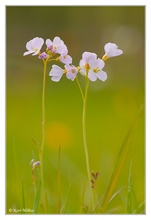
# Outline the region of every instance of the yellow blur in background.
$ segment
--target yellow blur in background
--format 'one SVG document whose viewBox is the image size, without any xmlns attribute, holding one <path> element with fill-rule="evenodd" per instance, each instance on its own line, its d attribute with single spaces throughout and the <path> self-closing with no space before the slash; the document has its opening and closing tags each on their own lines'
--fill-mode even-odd
<svg viewBox="0 0 151 220">
<path fill-rule="evenodd" d="M 72 145 L 73 141 L 73 135 L 70 127 L 68 127 L 65 123 L 61 122 L 55 122 L 48 124 L 46 127 L 45 135 L 45 139 L 46 145 L 51 148 L 58 148 L 58 146 L 64 147 L 68 147 Z"/>
</svg>

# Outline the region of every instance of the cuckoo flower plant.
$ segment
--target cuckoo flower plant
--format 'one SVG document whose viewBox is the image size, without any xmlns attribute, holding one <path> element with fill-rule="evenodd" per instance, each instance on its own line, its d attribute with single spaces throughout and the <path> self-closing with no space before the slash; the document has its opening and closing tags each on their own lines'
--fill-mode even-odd
<svg viewBox="0 0 151 220">
<path fill-rule="evenodd" d="M 73 62 L 72 61 L 72 57 L 68 55 L 68 51 L 67 47 L 64 43 L 59 37 L 55 37 L 53 41 L 49 39 L 46 40 L 46 51 L 42 52 L 41 51 L 44 41 L 41 37 L 36 37 L 26 43 L 26 47 L 27 51 L 23 54 L 25 56 L 31 54 L 34 56 L 38 55 L 38 58 L 42 60 L 44 65 L 43 78 L 42 99 L 42 130 L 41 145 L 39 148 L 39 154 L 40 174 L 40 179 L 42 191 L 41 205 L 42 205 L 44 211 L 44 213 L 46 209 L 45 196 L 44 181 L 43 170 L 43 154 L 45 142 L 45 96 L 46 78 L 46 74 L 47 64 L 51 61 L 57 61 L 64 64 L 68 65 Z M 53 65 L 52 70 L 50 76 L 52 73 L 52 80 L 55 81 L 59 81 L 62 76 L 64 72 L 59 66 L 55 65 Z M 67 74 L 67 78 L 73 79 L 74 77 L 75 76 L 71 76 Z M 64 71 L 67 73 L 68 71 L 69 70 Z"/>
<path fill-rule="evenodd" d="M 40 178 L 42 190 L 42 196 L 41 200 L 44 211 L 46 210 L 45 195 L 44 181 L 43 170 L 43 153 L 45 142 L 45 96 L 46 78 L 46 74 L 47 64 L 51 61 L 56 61 L 59 63 L 64 65 L 64 67 L 61 67 L 55 64 L 51 66 L 52 68 L 49 73 L 51 80 L 55 82 L 59 82 L 61 78 L 65 75 L 67 79 L 72 81 L 76 80 L 79 87 L 83 102 L 82 123 L 83 141 L 86 163 L 87 173 L 92 205 L 92 212 L 94 209 L 94 199 L 93 188 L 91 182 L 91 171 L 90 167 L 88 149 L 86 131 L 86 108 L 87 98 L 88 94 L 89 82 L 95 82 L 97 79 L 103 82 L 107 81 L 107 73 L 103 69 L 105 66 L 105 62 L 108 58 L 117 56 L 122 55 L 123 51 L 119 49 L 117 45 L 113 43 L 107 43 L 104 47 L 105 53 L 101 60 L 95 53 L 89 52 L 84 52 L 78 66 L 77 67 L 72 64 L 72 57 L 68 53 L 68 48 L 60 38 L 57 35 L 53 40 L 47 39 L 45 43 L 46 43 L 46 50 L 41 52 L 42 47 L 44 43 L 43 39 L 39 37 L 34 38 L 28 42 L 27 41 L 26 47 L 27 51 L 23 55 L 25 56 L 31 54 L 34 56 L 38 55 L 38 58 L 43 61 L 44 68 L 43 77 L 42 102 L 42 130 L 41 145 L 39 148 L 39 158 L 38 167 L 40 164 Z M 85 79 L 85 85 L 84 92 L 80 83 L 78 79 L 78 73 L 82 75 Z"/>
</svg>

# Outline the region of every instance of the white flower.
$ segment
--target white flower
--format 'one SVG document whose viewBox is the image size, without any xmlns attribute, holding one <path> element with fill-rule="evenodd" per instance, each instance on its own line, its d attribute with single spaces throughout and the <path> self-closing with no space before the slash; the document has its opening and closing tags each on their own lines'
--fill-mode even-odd
<svg viewBox="0 0 151 220">
<path fill-rule="evenodd" d="M 86 65 L 86 64 L 90 62 L 88 61 L 92 58 L 96 59 L 97 57 L 98 56 L 94 53 L 88 52 L 84 52 L 82 55 L 82 59 L 81 59 L 79 64 L 81 67 Z"/>
<path fill-rule="evenodd" d="M 52 65 L 52 68 L 49 74 L 49 76 L 53 76 L 51 78 L 52 81 L 57 82 L 59 81 L 64 73 L 64 70 L 58 66 L 56 65 Z"/>
<path fill-rule="evenodd" d="M 119 56 L 119 55 L 123 54 L 123 51 L 117 48 L 119 47 L 115 44 L 113 43 L 108 42 L 110 43 L 105 44 L 104 48 L 105 52 L 105 54 L 102 58 L 104 61 L 111 57 Z"/>
<path fill-rule="evenodd" d="M 101 80 L 101 81 L 105 81 L 107 79 L 107 75 L 106 72 L 102 71 L 103 68 L 105 64 L 103 60 L 99 59 L 100 58 L 96 59 L 92 58 L 92 60 L 91 58 L 89 62 L 90 68 L 88 74 L 88 78 L 92 81 L 96 81 L 97 79 L 97 78 Z"/>
<path fill-rule="evenodd" d="M 27 41 L 26 48 L 28 51 L 26 51 L 23 55 L 25 56 L 31 54 L 34 56 L 35 55 L 37 55 L 40 51 L 44 42 L 45 41 L 41 38 L 38 37 L 34 38 L 28 42 Z"/>
<path fill-rule="evenodd" d="M 75 66 L 71 65 L 73 66 L 69 65 L 65 65 L 66 75 L 67 78 L 72 80 L 73 81 L 75 79 L 78 72 L 78 70 Z"/>
<path fill-rule="evenodd" d="M 78 72 L 78 70 L 75 66 L 71 65 L 73 66 L 69 65 L 65 65 L 65 69 L 63 69 L 56 65 L 54 65 L 53 64 L 52 69 L 49 74 L 49 76 L 53 76 L 51 78 L 52 81 L 56 82 L 60 81 L 60 80 L 64 73 L 65 75 L 66 73 L 66 77 L 71 80 L 73 81 L 75 79 Z"/>
<path fill-rule="evenodd" d="M 93 53 L 88 52 L 84 52 L 82 56 L 82 60 L 80 62 L 80 71 L 83 75 L 87 75 L 88 78 L 92 81 L 96 81 L 97 79 L 97 78 L 103 81 L 105 81 L 107 79 L 107 75 L 106 72 L 102 71 L 102 70 L 105 65 L 104 61 L 98 58 L 97 60 L 97 55 Z"/>
<path fill-rule="evenodd" d="M 68 65 L 72 63 L 72 57 L 70 55 L 66 55 L 62 54 L 59 58 L 59 60 L 63 63 Z"/>
<path fill-rule="evenodd" d="M 61 55 L 62 54 L 67 55 L 68 51 L 67 47 L 66 46 L 62 40 L 58 37 L 55 37 L 53 40 L 53 42 L 49 39 L 46 40 L 46 44 L 48 49 L 52 51 L 52 53 L 57 53 Z"/>
</svg>

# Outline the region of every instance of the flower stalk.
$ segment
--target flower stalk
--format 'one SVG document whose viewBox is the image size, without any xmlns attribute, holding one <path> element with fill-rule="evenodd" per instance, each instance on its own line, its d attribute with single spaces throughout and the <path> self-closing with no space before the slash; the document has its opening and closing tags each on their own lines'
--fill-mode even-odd
<svg viewBox="0 0 151 220">
<path fill-rule="evenodd" d="M 43 164 L 43 154 L 44 150 L 45 136 L 45 95 L 46 79 L 46 73 L 47 61 L 43 60 L 44 64 L 43 82 L 42 95 L 42 135 L 41 148 L 39 150 L 40 167 L 40 178 L 41 182 L 42 196 L 42 203 L 44 211 L 45 211 L 46 206 L 45 201 L 45 195 L 44 184 L 44 180 L 43 169 L 44 171 Z"/>
<path fill-rule="evenodd" d="M 51 61 L 55 61 L 60 62 L 65 65 L 63 70 L 60 66 L 54 64 L 48 76 L 51 76 L 51 80 L 58 83 L 64 74 L 69 80 L 73 81 L 76 79 L 82 98 L 83 102 L 82 123 L 83 140 L 86 163 L 87 174 L 89 182 L 89 186 L 91 194 L 92 208 L 93 208 L 92 213 L 95 211 L 94 206 L 94 201 L 93 188 L 95 188 L 95 182 L 97 178 L 98 172 L 94 175 L 93 171 L 92 173 L 93 179 L 91 179 L 91 173 L 89 159 L 87 142 L 86 129 L 86 110 L 89 81 L 95 82 L 98 79 L 103 82 L 107 80 L 107 73 L 102 70 L 105 66 L 105 62 L 108 58 L 117 56 L 122 55 L 123 51 L 119 49 L 117 45 L 113 43 L 107 43 L 104 47 L 105 53 L 101 60 L 99 57 L 98 59 L 96 54 L 87 51 L 82 54 L 82 58 L 79 63 L 79 67 L 75 67 L 72 63 L 72 57 L 68 55 L 68 48 L 64 43 L 59 37 L 55 37 L 52 42 L 49 38 L 46 41 L 46 52 L 40 52 L 44 42 L 43 38 L 36 37 L 26 43 L 26 47 L 27 51 L 23 55 L 25 56 L 30 54 L 34 56 L 38 55 L 38 58 L 43 60 L 44 69 L 43 76 L 42 99 L 42 131 L 41 144 L 39 148 L 39 161 L 36 162 L 32 161 L 32 170 L 34 189 L 36 193 L 36 188 L 34 172 L 35 167 L 40 166 L 40 181 L 39 186 L 37 190 L 38 196 L 38 204 L 41 195 L 41 199 L 42 207 L 46 214 L 46 202 L 45 197 L 44 178 L 43 157 L 45 141 L 45 95 L 46 79 L 46 75 L 47 63 Z M 59 148 L 58 176 L 58 212 L 60 212 L 61 204 L 61 191 L 60 168 L 60 146 Z M 85 89 L 84 93 L 83 91 L 77 77 L 78 72 L 84 76 L 86 80 Z M 36 207 L 38 207 L 37 202 L 36 203 Z"/>
<path fill-rule="evenodd" d="M 86 163 L 87 172 L 89 184 L 90 191 L 91 193 L 92 205 L 92 209 L 94 209 L 94 201 L 93 192 L 91 186 L 91 173 L 89 159 L 88 148 L 87 143 L 86 128 L 86 109 L 87 99 L 88 91 L 89 83 L 89 79 L 86 74 L 86 79 L 85 92 L 83 102 L 83 107 L 82 122 L 83 139 L 84 148 Z"/>
</svg>

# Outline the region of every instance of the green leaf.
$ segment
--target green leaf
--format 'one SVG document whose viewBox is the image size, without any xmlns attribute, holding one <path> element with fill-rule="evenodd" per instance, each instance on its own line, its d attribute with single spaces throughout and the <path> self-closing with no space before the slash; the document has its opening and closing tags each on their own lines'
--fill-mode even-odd
<svg viewBox="0 0 151 220">
<path fill-rule="evenodd" d="M 69 188 L 68 192 L 66 202 L 63 209 L 62 213 L 65 213 L 66 211 L 66 210 L 68 203 L 71 190 L 71 180 L 70 182 Z"/>
<path fill-rule="evenodd" d="M 93 211 L 93 214 L 96 213 L 97 210 L 100 205 L 101 204 L 104 197 L 104 193 L 99 200 Z"/>
<path fill-rule="evenodd" d="M 145 204 L 145 201 L 144 201 L 135 209 L 137 210 L 134 210 L 133 214 L 140 214 L 138 213 L 144 214 L 145 212 L 145 206 L 144 208 Z"/>
<path fill-rule="evenodd" d="M 41 181 L 39 181 L 39 185 L 38 186 L 36 195 L 34 203 L 34 209 L 33 207 L 34 211 L 34 214 L 36 214 L 38 209 L 39 203 L 41 196 Z"/>
<path fill-rule="evenodd" d="M 126 186 L 124 186 L 122 187 L 113 194 L 108 203 L 109 204 L 120 192 L 126 188 Z"/>
<path fill-rule="evenodd" d="M 101 213 L 104 213 L 108 204 L 109 201 L 112 196 L 114 190 L 117 182 L 119 178 L 121 172 L 124 164 L 127 157 L 128 152 L 130 148 L 130 145 L 133 133 L 137 124 L 137 122 L 141 114 L 144 109 L 144 105 L 142 105 L 139 110 L 137 115 L 136 116 L 129 129 L 121 146 L 117 160 L 117 162 L 114 168 L 109 184 L 107 190 L 105 194 L 104 200 L 101 209 Z"/>
</svg>

